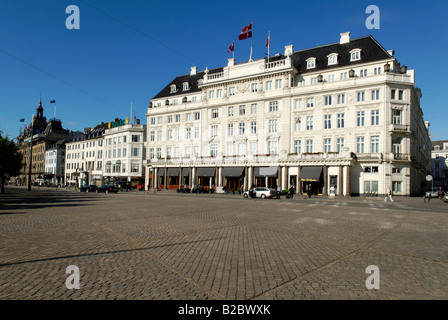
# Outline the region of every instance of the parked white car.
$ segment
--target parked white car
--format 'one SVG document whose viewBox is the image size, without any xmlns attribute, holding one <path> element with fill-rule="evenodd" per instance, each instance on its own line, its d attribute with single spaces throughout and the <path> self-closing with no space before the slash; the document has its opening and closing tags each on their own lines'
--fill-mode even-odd
<svg viewBox="0 0 448 320">
<path fill-rule="evenodd" d="M 271 198 L 275 196 L 276 196 L 276 192 L 274 189 L 265 187 L 257 187 L 253 189 L 254 193 L 254 195 L 252 196 L 249 191 L 244 192 L 243 195 L 244 198 L 254 197 L 261 198 Z"/>
<path fill-rule="evenodd" d="M 438 188 L 432 187 L 430 190 L 426 191 L 426 197 L 437 198 L 438 196 Z"/>
<path fill-rule="evenodd" d="M 448 202 L 448 192 L 445 192 L 445 194 L 443 198 L 444 202 Z"/>
</svg>

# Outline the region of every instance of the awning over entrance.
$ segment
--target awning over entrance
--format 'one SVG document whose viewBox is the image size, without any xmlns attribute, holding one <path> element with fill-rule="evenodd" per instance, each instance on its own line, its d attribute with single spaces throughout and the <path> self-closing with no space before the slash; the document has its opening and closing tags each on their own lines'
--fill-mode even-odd
<svg viewBox="0 0 448 320">
<path fill-rule="evenodd" d="M 303 166 L 305 167 L 301 167 L 300 174 L 300 178 L 299 176 L 300 181 L 311 182 L 319 182 L 322 171 L 322 166 Z"/>
<path fill-rule="evenodd" d="M 165 176 L 165 168 L 158 168 L 158 176 Z"/>
<path fill-rule="evenodd" d="M 197 176 L 200 177 L 214 177 L 215 175 L 215 168 L 211 167 L 207 167 L 209 168 L 197 168 Z"/>
<path fill-rule="evenodd" d="M 167 171 L 167 175 L 168 177 L 179 176 L 179 168 L 168 168 Z"/>
<path fill-rule="evenodd" d="M 254 176 L 257 177 L 277 177 L 278 175 L 278 167 L 274 166 L 270 166 L 272 167 L 255 167 L 254 170 Z"/>
<path fill-rule="evenodd" d="M 182 176 L 184 177 L 188 177 L 190 174 L 190 169 L 188 168 L 182 168 Z"/>
<path fill-rule="evenodd" d="M 222 176 L 227 177 L 239 177 L 244 175 L 244 167 L 226 167 L 222 169 Z"/>
</svg>

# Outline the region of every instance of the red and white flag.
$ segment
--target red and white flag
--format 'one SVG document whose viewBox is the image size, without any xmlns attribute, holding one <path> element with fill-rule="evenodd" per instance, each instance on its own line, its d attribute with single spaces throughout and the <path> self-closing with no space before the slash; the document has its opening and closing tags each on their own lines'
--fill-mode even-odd
<svg viewBox="0 0 448 320">
<path fill-rule="evenodd" d="M 243 28 L 239 36 L 239 40 L 243 40 L 245 39 L 252 38 L 252 23 L 247 26 Z"/>
<path fill-rule="evenodd" d="M 230 49 L 226 52 L 228 52 L 234 51 L 234 40 L 229 48 Z"/>
<path fill-rule="evenodd" d="M 266 43 L 266 47 L 268 47 L 269 49 L 270 45 L 270 32 L 268 32 L 268 35 Z"/>
</svg>

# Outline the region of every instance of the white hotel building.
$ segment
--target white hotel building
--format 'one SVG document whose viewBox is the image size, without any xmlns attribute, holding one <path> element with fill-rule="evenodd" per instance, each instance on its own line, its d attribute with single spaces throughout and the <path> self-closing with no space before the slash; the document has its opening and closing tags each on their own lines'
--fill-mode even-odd
<svg viewBox="0 0 448 320">
<path fill-rule="evenodd" d="M 180 185 L 216 186 L 218 191 L 224 186 L 234 189 L 247 188 L 253 185 L 287 188 L 293 183 L 299 193 L 310 184 L 315 193 L 327 195 L 333 186 L 337 195 L 357 195 L 373 189 L 381 195 L 390 185 L 395 195 L 414 195 L 425 191 L 425 175 L 430 171 L 430 141 L 428 133 L 429 123 L 425 123 L 420 105 L 421 91 L 416 85 L 414 71 L 400 65 L 392 51 L 387 51 L 371 36 L 353 39 L 348 32 L 342 34 L 338 43 L 294 52 L 292 45 L 286 46 L 284 53 L 272 57 L 238 64 L 231 58 L 224 67 L 199 72 L 194 66 L 189 74 L 178 76 L 152 99 L 147 112 L 147 139 L 146 186 L 162 188 L 176 188 Z"/>
</svg>

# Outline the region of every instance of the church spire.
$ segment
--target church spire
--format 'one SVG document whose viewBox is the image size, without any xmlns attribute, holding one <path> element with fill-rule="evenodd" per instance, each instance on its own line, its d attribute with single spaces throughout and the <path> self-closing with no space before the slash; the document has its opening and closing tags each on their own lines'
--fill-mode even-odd
<svg viewBox="0 0 448 320">
<path fill-rule="evenodd" d="M 43 110 L 41 96 L 40 94 L 39 102 L 38 106 L 36 110 L 37 111 L 36 114 L 36 118 L 38 119 L 42 119 L 43 117 Z"/>
</svg>

